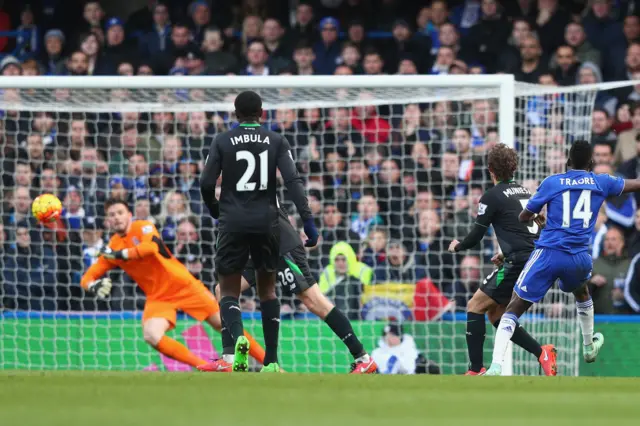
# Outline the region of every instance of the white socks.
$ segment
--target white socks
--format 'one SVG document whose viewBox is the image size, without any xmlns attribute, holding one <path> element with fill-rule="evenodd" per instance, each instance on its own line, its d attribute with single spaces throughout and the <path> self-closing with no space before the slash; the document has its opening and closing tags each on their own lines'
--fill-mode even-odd
<svg viewBox="0 0 640 426">
<path fill-rule="evenodd" d="M 590 297 L 587 301 L 583 302 L 576 302 L 577 312 L 583 337 L 583 343 L 585 346 L 593 344 L 594 324 L 594 313 L 593 302 Z"/>
<path fill-rule="evenodd" d="M 223 354 L 222 358 L 225 362 L 229 363 L 233 363 L 234 361 L 234 354 Z"/>
<path fill-rule="evenodd" d="M 502 317 L 497 329 L 495 339 L 492 363 L 502 366 L 508 346 L 518 324 L 518 319 L 513 313 L 505 313 Z"/>
</svg>

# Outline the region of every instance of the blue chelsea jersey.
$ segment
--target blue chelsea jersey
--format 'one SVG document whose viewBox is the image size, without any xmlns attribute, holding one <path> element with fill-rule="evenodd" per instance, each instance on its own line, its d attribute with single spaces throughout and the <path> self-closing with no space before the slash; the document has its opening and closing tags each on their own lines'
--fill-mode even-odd
<svg viewBox="0 0 640 426">
<path fill-rule="evenodd" d="M 620 195 L 624 188 L 624 179 L 604 174 L 597 174 L 581 170 L 571 170 L 565 173 L 549 176 L 540 185 L 537 192 L 528 202 L 526 209 L 534 213 L 540 213 L 544 205 L 547 205 L 547 222 L 535 246 L 560 250 L 575 254 L 589 250 L 589 243 L 600 208 L 607 197 Z"/>
</svg>

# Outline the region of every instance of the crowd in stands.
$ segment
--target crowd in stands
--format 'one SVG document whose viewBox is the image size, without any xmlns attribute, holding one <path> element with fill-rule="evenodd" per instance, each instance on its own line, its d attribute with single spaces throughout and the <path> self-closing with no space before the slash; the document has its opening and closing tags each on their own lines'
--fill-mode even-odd
<svg viewBox="0 0 640 426">
<path fill-rule="evenodd" d="M 106 15 L 100 1 L 27 1 L 0 5 L 0 30 L 17 30 L 17 38 L 0 37 L 2 76 L 191 75 L 301 75 L 514 74 L 517 81 L 558 87 L 559 94 L 565 86 L 640 79 L 640 3 L 630 0 L 565 1 L 553 0 L 491 0 L 429 1 L 373 0 L 301 1 L 290 11 L 288 1 L 242 0 L 149 1 L 129 16 Z M 452 255 L 445 250 L 452 239 L 462 240 L 474 222 L 480 197 L 492 182 L 486 167 L 486 153 L 500 141 L 497 99 L 416 104 L 267 110 L 262 124 L 287 136 L 309 190 L 309 200 L 321 232 L 321 243 L 307 253 L 320 286 L 352 319 L 375 318 L 381 310 L 420 320 L 435 320 L 448 310 L 464 311 L 466 303 L 491 267 L 490 258 L 498 249 L 490 233 L 480 245 L 467 253 Z M 0 110 L 0 145 L 2 212 L 0 227 L 1 308 L 9 310 L 137 310 L 144 297 L 126 277 L 118 278 L 110 302 L 98 302 L 82 293 L 79 278 L 109 235 L 102 205 L 109 196 L 128 200 L 136 218 L 154 222 L 173 253 L 202 281 L 213 286 L 216 224 L 201 203 L 198 178 L 213 136 L 234 126 L 233 114 L 219 111 L 111 112 L 68 112 L 62 107 L 53 111 Z M 640 85 L 630 85 L 610 91 L 519 98 L 516 139 L 522 170 L 518 177 L 532 192 L 546 175 L 565 171 L 566 148 L 573 140 L 589 138 L 594 145 L 597 172 L 640 178 Z M 628 195 L 609 200 L 599 215 L 593 240 L 594 271 L 591 282 L 596 313 L 639 313 L 640 265 L 635 257 L 640 251 L 640 196 Z M 30 217 L 32 198 L 47 191 L 63 199 L 64 213 L 55 229 L 43 228 Z M 303 309 L 284 288 L 285 311 L 296 312 Z M 243 309 L 260 309 L 251 292 L 245 294 Z M 4 101 L 29 94 L 3 90 Z M 299 229 L 294 210 L 290 220 Z"/>
</svg>

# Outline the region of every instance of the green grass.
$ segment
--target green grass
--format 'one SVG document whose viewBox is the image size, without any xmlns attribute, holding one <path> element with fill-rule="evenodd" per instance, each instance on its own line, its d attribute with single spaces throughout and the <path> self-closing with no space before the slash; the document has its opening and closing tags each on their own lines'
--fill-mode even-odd
<svg viewBox="0 0 640 426">
<path fill-rule="evenodd" d="M 89 372 L 0 372 L 0 424 L 10 426 L 134 426 L 192 426 L 240 424 L 266 426 L 305 426 L 408 425 L 521 426 L 525 425 L 550 426 L 579 425 L 623 426 L 640 424 L 640 379 L 514 377 L 504 378 L 445 376 L 375 376 L 264 374 L 99 373 Z"/>
</svg>

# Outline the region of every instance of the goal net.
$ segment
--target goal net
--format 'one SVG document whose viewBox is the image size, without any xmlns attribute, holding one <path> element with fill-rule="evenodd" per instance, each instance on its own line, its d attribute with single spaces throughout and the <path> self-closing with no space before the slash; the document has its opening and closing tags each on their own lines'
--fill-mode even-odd
<svg viewBox="0 0 640 426">
<path fill-rule="evenodd" d="M 589 139 L 595 88 L 567 88 L 515 85 L 511 76 L 386 76 L 382 77 L 263 77 L 43 78 L 0 79 L 0 136 L 3 198 L 2 317 L 0 324 L 0 366 L 7 369 L 83 369 L 184 371 L 190 369 L 156 353 L 144 343 L 140 324 L 145 296 L 127 276 L 113 270 L 114 290 L 108 302 L 98 302 L 79 288 L 80 278 L 110 234 L 102 205 L 109 196 L 129 201 L 135 218 L 153 221 L 175 256 L 208 287 L 212 287 L 215 222 L 204 213 L 197 180 L 213 136 L 234 126 L 233 99 L 244 88 L 258 89 L 264 101 L 264 125 L 287 136 L 309 192 L 310 205 L 321 229 L 321 243 L 307 255 L 321 288 L 353 321 L 354 329 L 370 352 L 377 347 L 388 318 L 403 322 L 403 332 L 412 336 L 423 357 L 445 374 L 460 374 L 467 370 L 464 306 L 492 267 L 490 260 L 498 248 L 491 231 L 479 246 L 455 257 L 446 252 L 450 240 L 464 238 L 473 225 L 479 198 L 491 183 L 486 167 L 486 151 L 500 141 L 516 147 L 521 158 L 517 179 L 533 191 L 545 176 L 564 170 L 567 146 L 575 139 Z M 346 372 L 351 361 L 347 350 L 324 323 L 311 314 L 286 288 L 282 289 L 281 361 L 285 370 L 296 372 Z M 571 298 L 554 289 L 522 322 L 542 344 L 553 343 L 559 348 L 559 375 L 577 375 L 581 341 Z M 181 316 L 172 334 L 203 358 L 217 358 L 221 347 L 219 333 Z M 40 193 L 54 193 L 64 202 L 64 232 L 46 230 L 30 218 L 30 202 Z M 259 304 L 252 289 L 242 299 L 245 327 L 260 339 Z M 539 374 L 534 357 L 516 348 L 512 357 L 512 374 Z M 282 188 L 280 197 L 297 227 L 301 226 Z M 489 364 L 493 331 L 488 331 L 484 363 Z M 286 282 L 288 273 L 282 270 L 279 277 Z"/>
</svg>

